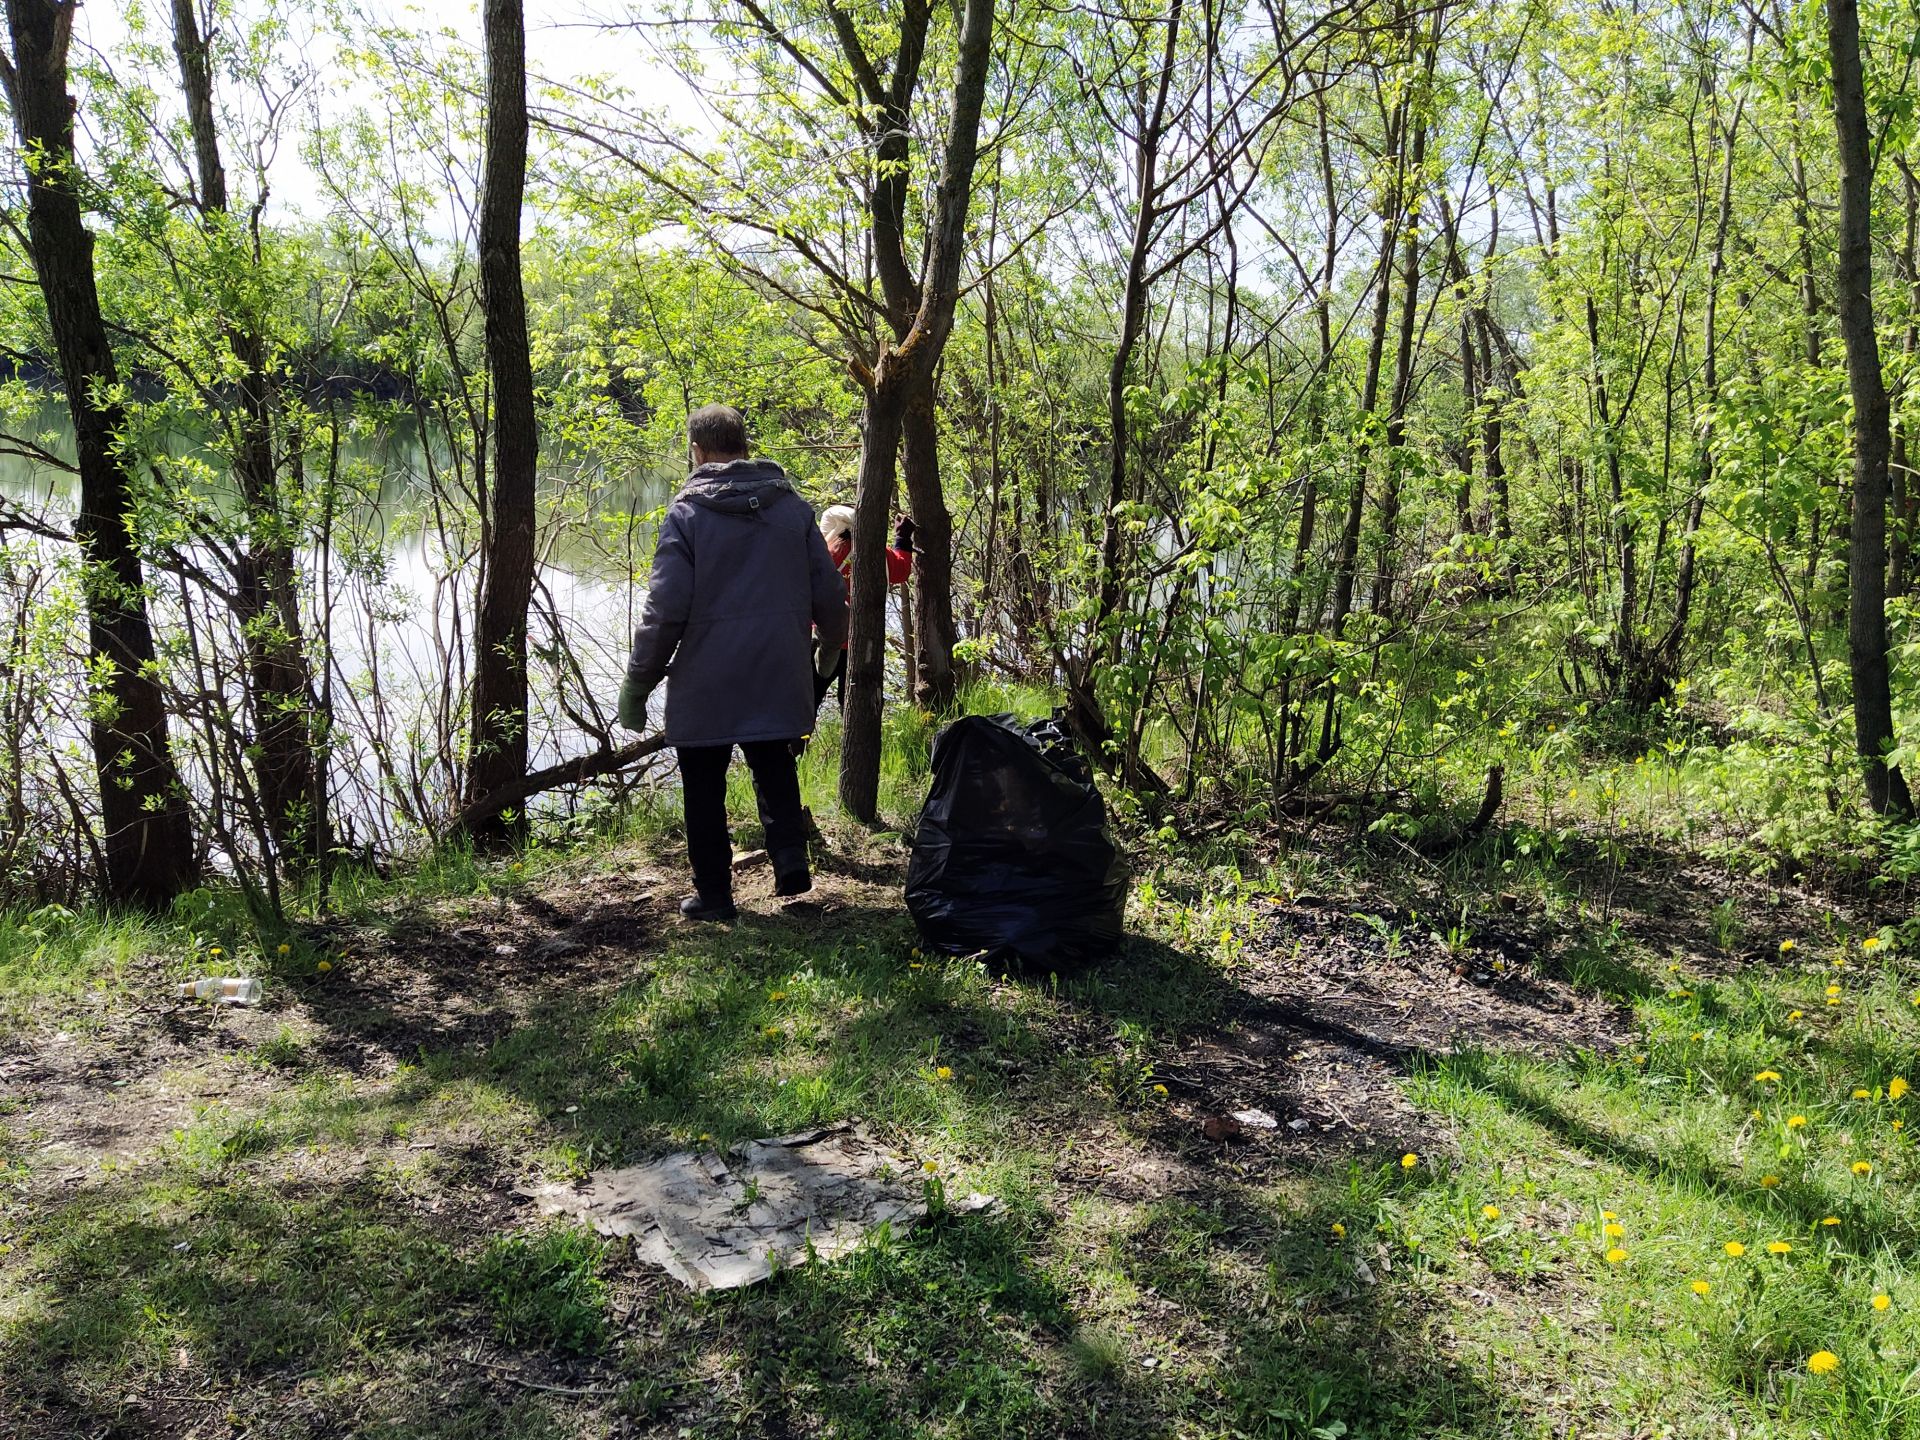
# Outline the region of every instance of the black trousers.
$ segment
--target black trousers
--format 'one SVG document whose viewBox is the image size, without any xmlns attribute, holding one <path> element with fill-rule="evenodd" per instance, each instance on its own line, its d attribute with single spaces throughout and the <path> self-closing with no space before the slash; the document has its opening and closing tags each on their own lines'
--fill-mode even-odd
<svg viewBox="0 0 1920 1440">
<path fill-rule="evenodd" d="M 732 851 L 726 813 L 726 785 L 733 745 L 678 748 L 689 858 L 696 888 L 705 900 L 728 898 L 732 892 Z M 805 847 L 808 835 L 792 742 L 783 740 L 748 743 L 740 746 L 751 773 L 767 849 L 773 853 Z"/>
</svg>

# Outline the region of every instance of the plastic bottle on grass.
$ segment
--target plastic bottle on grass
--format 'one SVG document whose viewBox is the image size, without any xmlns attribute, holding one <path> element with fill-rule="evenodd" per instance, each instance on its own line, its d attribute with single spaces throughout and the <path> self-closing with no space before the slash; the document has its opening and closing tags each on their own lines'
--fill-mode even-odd
<svg viewBox="0 0 1920 1440">
<path fill-rule="evenodd" d="M 261 984 L 256 978 L 209 977 L 182 983 L 177 988 L 178 999 L 212 1001 L 217 1004 L 232 1005 L 257 1005 L 261 995 Z"/>
</svg>

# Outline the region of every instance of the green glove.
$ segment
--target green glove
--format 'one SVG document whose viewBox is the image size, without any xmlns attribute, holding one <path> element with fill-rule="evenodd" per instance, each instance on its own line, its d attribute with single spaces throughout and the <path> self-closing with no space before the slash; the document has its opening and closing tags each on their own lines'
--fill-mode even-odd
<svg viewBox="0 0 1920 1440">
<path fill-rule="evenodd" d="M 647 725 L 647 707 L 650 691 L 641 688 L 629 677 L 623 681 L 618 698 L 618 720 L 623 727 L 634 732 L 643 732 Z"/>
</svg>

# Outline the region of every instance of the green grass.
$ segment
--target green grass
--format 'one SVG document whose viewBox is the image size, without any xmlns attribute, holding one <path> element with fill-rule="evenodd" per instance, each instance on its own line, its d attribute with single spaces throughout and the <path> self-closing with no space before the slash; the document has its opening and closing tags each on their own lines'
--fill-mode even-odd
<svg viewBox="0 0 1920 1440">
<path fill-rule="evenodd" d="M 132 976 L 254 967 L 307 1005 L 199 1050 L 186 1117 L 110 1161 L 47 1145 L 49 1119 L 0 1099 L 0 1429 L 32 1436 L 136 1428 L 126 1397 L 202 1396 L 196 1421 L 280 1436 L 488 1437 L 638 1433 L 875 1436 L 1723 1436 L 1920 1438 L 1920 1166 L 1909 1130 L 1920 1118 L 1920 990 L 1898 936 L 1825 917 L 1794 933 L 1779 909 L 1700 894 L 1692 950 L 1648 943 L 1610 900 L 1614 868 L 1646 859 L 1528 823 L 1431 867 L 1427 927 L 1464 933 L 1508 924 L 1492 894 L 1513 889 L 1550 932 L 1539 965 L 1619 1004 L 1631 1037 L 1621 1049 L 1543 1059 L 1481 1050 L 1411 1060 L 1394 1083 L 1428 1140 L 1376 1131 L 1376 1149 L 1216 1150 L 1157 1084 L 1238 1013 L 1266 898 L 1312 890 L 1379 919 L 1381 948 L 1412 932 L 1388 886 L 1398 872 L 1358 847 L 1282 856 L 1243 871 L 1214 850 L 1163 850 L 1134 886 L 1132 943 L 1118 962 L 1086 975 L 1007 980 L 974 963 L 921 956 L 900 906 L 877 888 L 819 922 L 753 917 L 727 929 L 668 928 L 615 973 L 524 987 L 507 1024 L 467 1043 L 432 1040 L 371 1069 L 359 1059 L 395 1017 L 355 989 L 355 954 L 498 912 L 498 898 L 619 869 L 676 867 L 670 814 L 498 859 L 443 851 L 418 880 L 353 881 L 333 929 L 271 932 L 212 894 L 162 922 L 47 912 L 0 922 L 1 1024 L 32 1040 L 112 1014 Z M 856 1116 L 925 1165 L 932 1194 L 991 1192 L 999 1208 L 877 1236 L 855 1255 L 728 1295 L 693 1296 L 635 1267 L 625 1245 L 541 1219 L 511 1185 Z M 911 715 L 890 726 L 889 814 L 907 813 L 925 740 Z M 834 776 L 817 754 L 807 761 L 809 792 L 823 808 Z"/>
<path fill-rule="evenodd" d="M 134 961 L 177 940 L 176 928 L 148 917 L 86 908 L 76 912 L 55 904 L 37 908 L 0 911 L 0 1024 L 18 1024 L 31 1014 L 57 1007 L 92 990 L 119 989 L 128 966 Z"/>
</svg>

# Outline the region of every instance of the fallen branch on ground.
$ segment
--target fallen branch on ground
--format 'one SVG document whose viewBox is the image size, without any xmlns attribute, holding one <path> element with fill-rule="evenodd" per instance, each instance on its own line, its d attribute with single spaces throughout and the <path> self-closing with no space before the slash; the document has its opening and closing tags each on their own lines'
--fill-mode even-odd
<svg viewBox="0 0 1920 1440">
<path fill-rule="evenodd" d="M 593 752 L 529 773 L 520 779 L 501 786 L 457 811 L 438 837 L 443 841 L 478 825 L 542 792 L 572 784 L 579 784 L 630 768 L 668 748 L 664 735 L 656 734 L 616 748 L 606 745 Z"/>
</svg>

